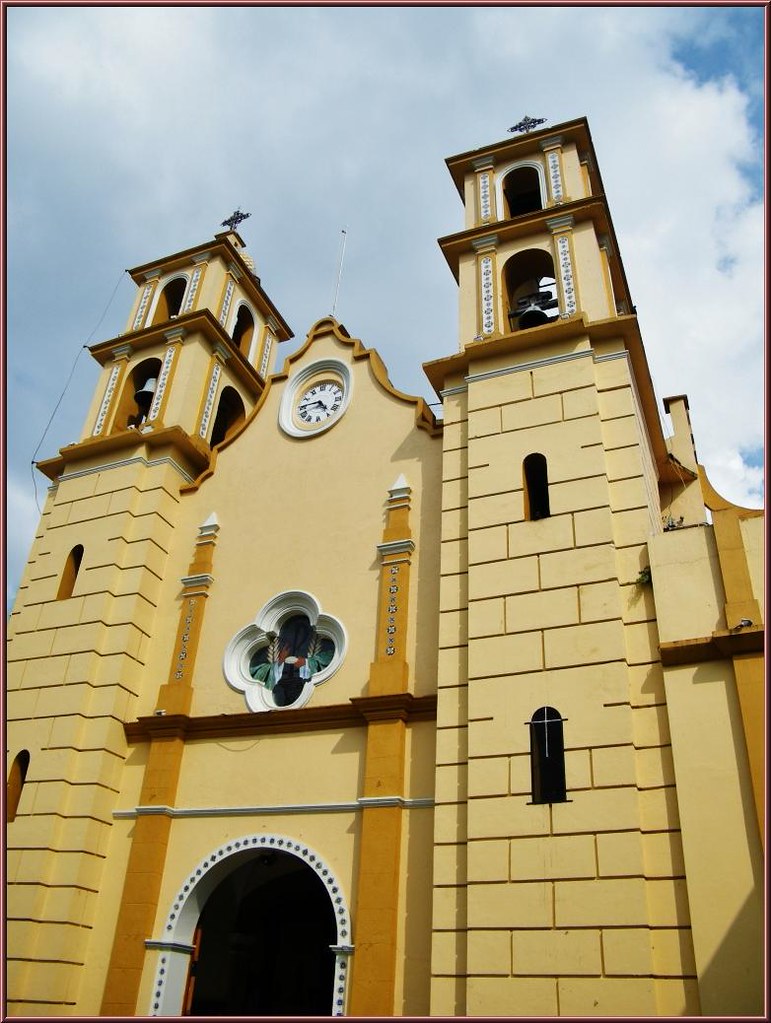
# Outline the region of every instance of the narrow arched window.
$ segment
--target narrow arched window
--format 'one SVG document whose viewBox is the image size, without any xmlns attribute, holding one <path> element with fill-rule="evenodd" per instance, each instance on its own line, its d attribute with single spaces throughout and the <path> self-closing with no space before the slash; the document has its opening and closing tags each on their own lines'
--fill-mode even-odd
<svg viewBox="0 0 771 1023">
<path fill-rule="evenodd" d="M 14 760 L 9 773 L 7 787 L 6 821 L 9 823 L 15 820 L 21 795 L 26 778 L 30 760 L 30 753 L 26 750 L 22 750 Z"/>
<path fill-rule="evenodd" d="M 212 448 L 227 438 L 245 420 L 245 410 L 243 402 L 237 391 L 232 387 L 224 387 L 220 397 L 211 435 L 210 444 Z"/>
<path fill-rule="evenodd" d="M 540 453 L 532 453 L 525 458 L 523 464 L 524 506 L 526 520 L 536 520 L 545 518 L 550 516 L 547 461 L 544 455 Z"/>
<path fill-rule="evenodd" d="M 72 548 L 67 557 L 60 581 L 57 596 L 59 600 L 68 598 L 72 595 L 75 583 L 79 573 L 84 551 L 84 546 L 79 544 Z"/>
<path fill-rule="evenodd" d="M 153 325 L 162 323 L 179 314 L 187 287 L 187 279 L 183 277 L 176 277 L 167 283 L 159 296 L 152 321 Z"/>
<path fill-rule="evenodd" d="M 546 706 L 538 709 L 529 722 L 530 736 L 531 780 L 532 804 L 542 804 L 566 801 L 566 791 L 563 728 L 563 719 L 556 709 Z"/>
<path fill-rule="evenodd" d="M 247 306 L 243 305 L 239 308 L 233 331 L 233 341 L 236 346 L 245 357 L 248 357 L 255 326 L 253 317 Z"/>
</svg>

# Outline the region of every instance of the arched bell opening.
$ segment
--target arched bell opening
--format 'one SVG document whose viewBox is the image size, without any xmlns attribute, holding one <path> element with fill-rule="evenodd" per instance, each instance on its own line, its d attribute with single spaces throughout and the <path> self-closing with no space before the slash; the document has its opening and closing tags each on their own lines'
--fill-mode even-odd
<svg viewBox="0 0 771 1023">
<path fill-rule="evenodd" d="M 166 284 L 159 295 L 152 321 L 152 325 L 163 323 L 180 313 L 188 282 L 186 277 L 180 276 L 172 279 Z"/>
<path fill-rule="evenodd" d="M 325 885 L 316 872 L 301 859 L 288 852 L 264 848 L 228 873 L 210 894 L 199 917 L 192 942 L 195 948 L 191 961 L 183 1007 L 184 1016 L 331 1016 L 333 1012 L 337 929 L 334 908 Z"/>
<path fill-rule="evenodd" d="M 241 425 L 245 418 L 246 412 L 242 399 L 236 390 L 230 386 L 226 386 L 221 393 L 209 443 L 212 448 L 226 439 Z"/>
<path fill-rule="evenodd" d="M 513 169 L 504 179 L 502 188 L 507 210 L 508 217 L 513 218 L 528 213 L 537 211 L 543 208 L 539 174 L 534 167 L 523 166 Z"/>
<path fill-rule="evenodd" d="M 142 424 L 147 417 L 155 391 L 162 364 L 160 359 L 154 358 L 145 360 L 134 368 L 128 375 L 116 410 L 111 433 Z"/>
<path fill-rule="evenodd" d="M 247 306 L 241 305 L 238 312 L 233 330 L 232 338 L 235 345 L 244 356 L 248 357 L 254 333 L 255 326 L 255 322 L 251 312 Z"/>
<path fill-rule="evenodd" d="M 514 255 L 505 263 L 503 272 L 504 291 L 508 304 L 507 312 L 510 331 L 517 331 L 545 324 L 557 318 L 559 312 L 549 312 L 558 309 L 557 288 L 553 260 L 550 254 L 542 249 L 528 249 Z"/>
</svg>

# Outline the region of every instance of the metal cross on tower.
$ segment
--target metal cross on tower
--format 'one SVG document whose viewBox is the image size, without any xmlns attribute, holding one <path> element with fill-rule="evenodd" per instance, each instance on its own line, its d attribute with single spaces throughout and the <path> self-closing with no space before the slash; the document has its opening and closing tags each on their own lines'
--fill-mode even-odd
<svg viewBox="0 0 771 1023">
<path fill-rule="evenodd" d="M 237 208 L 231 216 L 222 222 L 221 226 L 226 227 L 234 231 L 241 222 L 250 217 L 251 213 L 244 213 Z"/>
<path fill-rule="evenodd" d="M 546 118 L 532 118 L 526 114 L 523 119 L 515 125 L 509 128 L 508 132 L 515 132 L 522 133 L 530 131 L 547 120 Z"/>
</svg>

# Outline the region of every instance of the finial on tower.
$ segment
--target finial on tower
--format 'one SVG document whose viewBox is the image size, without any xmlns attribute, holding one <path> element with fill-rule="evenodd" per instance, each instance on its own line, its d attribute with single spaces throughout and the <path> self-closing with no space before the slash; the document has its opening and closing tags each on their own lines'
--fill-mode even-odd
<svg viewBox="0 0 771 1023">
<path fill-rule="evenodd" d="M 229 228 L 231 230 L 236 230 L 237 226 L 246 219 L 250 217 L 251 213 L 243 213 L 238 207 L 231 216 L 222 222 L 221 226 Z"/>
<path fill-rule="evenodd" d="M 515 133 L 513 132 L 522 133 L 529 132 L 541 124 L 545 123 L 546 118 L 532 118 L 526 114 L 523 119 L 515 125 L 509 128 L 508 132 Z"/>
</svg>

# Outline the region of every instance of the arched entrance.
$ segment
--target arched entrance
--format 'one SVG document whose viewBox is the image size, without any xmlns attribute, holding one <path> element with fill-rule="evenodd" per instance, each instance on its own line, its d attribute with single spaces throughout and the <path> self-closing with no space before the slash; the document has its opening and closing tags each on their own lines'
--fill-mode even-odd
<svg viewBox="0 0 771 1023">
<path fill-rule="evenodd" d="M 288 853 L 268 849 L 243 863 L 224 878 L 208 899 L 199 920 L 184 1007 L 185 1016 L 324 1016 L 332 1014 L 332 991 L 334 978 L 336 929 L 332 905 L 320 879 L 303 861 Z"/>
<path fill-rule="evenodd" d="M 166 919 L 162 938 L 147 941 L 146 946 L 159 952 L 150 1016 L 338 1016 L 344 1014 L 350 946 L 350 918 L 340 883 L 322 859 L 309 846 L 282 835 L 261 834 L 231 840 L 208 856 L 185 881 Z"/>
</svg>

